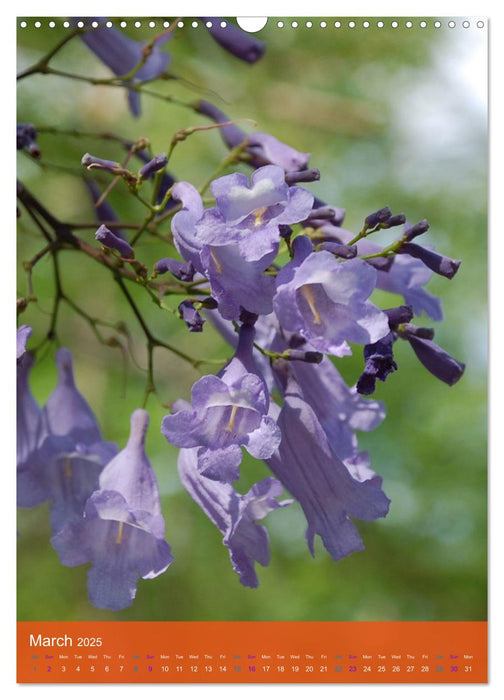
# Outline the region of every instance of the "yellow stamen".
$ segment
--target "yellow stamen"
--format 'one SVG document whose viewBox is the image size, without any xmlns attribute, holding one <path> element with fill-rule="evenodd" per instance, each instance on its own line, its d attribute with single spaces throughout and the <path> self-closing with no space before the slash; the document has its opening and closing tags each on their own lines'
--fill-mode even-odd
<svg viewBox="0 0 504 700">
<path fill-rule="evenodd" d="M 119 523 L 118 533 L 115 541 L 117 545 L 118 544 L 121 544 L 123 535 L 123 530 L 124 524 L 121 520 Z"/>
<path fill-rule="evenodd" d="M 69 458 L 66 458 L 65 461 L 64 473 L 66 477 L 70 478 L 72 475 L 71 467 Z"/>
<path fill-rule="evenodd" d="M 233 406 L 228 424 L 225 430 L 229 432 L 231 432 L 234 426 L 234 422 L 237 410 L 238 410 L 238 406 L 234 405 L 236 406 Z"/>
<path fill-rule="evenodd" d="M 210 251 L 210 253 L 213 260 L 217 268 L 218 275 L 222 272 L 223 268 L 215 253 L 213 248 L 211 246 Z"/>
<path fill-rule="evenodd" d="M 255 210 L 255 225 L 258 226 L 262 224 L 262 215 L 266 212 L 267 208 L 268 207 L 262 207 Z"/>
<path fill-rule="evenodd" d="M 321 323 L 321 318 L 319 313 L 315 306 L 315 301 L 312 289 L 309 285 L 303 285 L 301 288 L 301 292 L 303 296 L 307 302 L 313 314 L 316 325 L 317 324 Z"/>
</svg>

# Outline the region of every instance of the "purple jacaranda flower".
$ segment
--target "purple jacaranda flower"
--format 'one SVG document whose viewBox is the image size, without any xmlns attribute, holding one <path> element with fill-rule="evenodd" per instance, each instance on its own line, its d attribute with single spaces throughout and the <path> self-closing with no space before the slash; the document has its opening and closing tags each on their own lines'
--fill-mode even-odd
<svg viewBox="0 0 504 700">
<path fill-rule="evenodd" d="M 278 165 L 287 173 L 306 170 L 308 166 L 310 153 L 302 153 L 278 140 L 272 135 L 258 132 L 248 135 L 235 125 L 230 125 L 222 126 L 219 130 L 224 141 L 229 148 L 234 148 L 246 142 L 245 152 L 248 157 L 247 162 L 256 169 L 268 164 Z M 230 121 L 228 116 L 208 101 L 202 100 L 193 105 L 196 111 L 210 118 L 216 123 L 224 123 Z"/>
<path fill-rule="evenodd" d="M 227 20 L 222 27 L 222 18 L 215 17 L 211 18 L 201 17 L 208 31 L 214 40 L 224 49 L 236 57 L 248 63 L 252 64 L 261 58 L 265 50 L 265 44 L 242 30 L 237 26 Z"/>
<path fill-rule="evenodd" d="M 27 391 L 25 384 L 21 385 L 18 403 L 18 453 L 21 457 L 17 474 L 18 506 L 31 507 L 45 501 L 50 501 L 52 530 L 57 533 L 69 521 L 81 517 L 87 499 L 97 487 L 99 474 L 104 466 L 117 452 L 115 444 L 102 441 L 101 433 L 91 409 L 76 387 L 73 376 L 72 357 L 68 350 L 61 348 L 56 355 L 59 373 L 58 384 L 42 411 Z"/>
<path fill-rule="evenodd" d="M 124 239 L 120 238 L 104 225 L 102 224 L 95 233 L 95 239 L 105 246 L 116 250 L 123 258 L 134 258 L 134 252 L 130 245 Z"/>
<path fill-rule="evenodd" d="M 29 123 L 17 124 L 17 150 L 21 150 L 26 149 L 31 156 L 35 158 L 39 158 L 41 154 L 40 148 L 36 142 L 37 134 L 36 130 L 33 124 Z"/>
<path fill-rule="evenodd" d="M 94 210 L 97 218 L 99 222 L 106 223 L 113 234 L 123 240 L 127 240 L 125 233 L 118 227 L 111 225 L 111 222 L 119 221 L 117 214 L 106 198 L 102 200 L 102 192 L 96 183 L 90 179 L 85 179 L 84 182 L 88 190 L 95 205 Z M 101 203 L 96 206 L 96 205 L 99 201 Z"/>
<path fill-rule="evenodd" d="M 351 353 L 348 342 L 367 344 L 375 342 L 388 333 L 387 316 L 368 300 L 376 285 L 376 272 L 361 259 L 352 259 L 340 262 L 328 251 L 313 252 L 312 242 L 305 236 L 299 236 L 293 243 L 294 258 L 279 273 L 276 280 L 277 290 L 274 300 L 274 309 L 281 325 L 288 332 L 301 334 L 316 350 L 342 357 Z"/>
<path fill-rule="evenodd" d="M 144 51 L 145 45 L 126 36 L 119 30 L 113 27 L 100 27 L 93 29 L 88 29 L 80 35 L 81 39 L 96 56 L 118 77 L 126 75 L 136 68 L 145 57 Z M 159 47 L 169 39 L 171 35 L 165 34 L 160 37 L 150 51 L 144 62 L 131 80 L 126 81 L 126 85 L 144 83 L 154 80 L 162 75 L 166 70 L 171 59 L 168 53 L 160 51 Z M 128 93 L 129 106 L 134 116 L 140 116 L 140 96 L 138 91 L 130 89 Z M 89 18 L 85 21 L 89 24 L 93 18 Z"/>
<path fill-rule="evenodd" d="M 302 507 L 308 523 L 306 536 L 310 552 L 314 555 L 314 538 L 318 533 L 331 557 L 336 561 L 364 548 L 362 541 L 355 526 L 350 518 L 365 520 L 374 520 L 387 514 L 390 502 L 381 488 L 382 479 L 378 476 L 362 481 L 353 478 L 347 467 L 332 449 L 314 411 L 302 396 L 300 388 L 292 377 L 287 377 L 284 393 L 284 402 L 277 419 L 282 435 L 282 442 L 273 456 L 265 460 L 274 474 Z M 278 413 L 278 407 L 272 403 L 272 410 Z"/>
<path fill-rule="evenodd" d="M 271 455 L 278 446 L 281 436 L 275 422 L 267 416 L 269 405 L 269 397 L 264 380 L 258 371 L 253 356 L 254 328 L 242 324 L 235 355 L 217 376 L 204 376 L 193 385 L 190 405 L 186 402 L 175 402 L 176 413 L 165 416 L 162 423 L 162 431 L 167 440 L 174 445 L 183 448 L 197 448 L 198 469 L 206 477 L 228 483 L 236 481 L 239 477 L 239 468 L 242 458 L 242 445 L 254 458 L 263 459 Z"/>
<path fill-rule="evenodd" d="M 198 459 L 197 448 L 180 450 L 178 461 L 179 474 L 183 485 L 189 494 L 221 532 L 223 536 L 223 544 L 228 548 L 233 569 L 238 575 L 243 586 L 254 588 L 258 586 L 258 579 L 254 567 L 255 562 L 267 567 L 270 560 L 268 532 L 264 526 L 256 523 L 273 510 L 290 504 L 291 500 L 277 501 L 282 492 L 282 486 L 276 479 L 266 478 L 255 484 L 245 495 L 241 495 L 229 484 L 220 483 L 202 476 L 198 469 Z"/>
<path fill-rule="evenodd" d="M 301 363 L 291 366 L 291 372 L 298 384 L 304 399 L 311 406 L 319 421 L 333 450 L 343 462 L 358 455 L 358 446 L 356 431 L 368 432 L 377 428 L 385 418 L 385 408 L 381 402 L 363 399 L 355 389 L 348 386 L 330 359 L 325 357 L 319 365 L 313 366 Z"/>
<path fill-rule="evenodd" d="M 241 306 L 254 314 L 266 314 L 272 312 L 272 302 L 275 286 L 274 279 L 262 274 L 276 257 L 281 237 L 281 226 L 302 221 L 312 208 L 313 196 L 303 188 L 286 186 L 281 168 L 274 166 L 266 166 L 254 172 L 250 182 L 245 175 L 237 173 L 219 178 L 212 183 L 211 188 L 216 200 L 216 206 L 205 211 L 199 194 L 190 183 L 177 183 L 173 189 L 173 197 L 183 202 L 183 209 L 172 218 L 172 231 L 176 247 L 185 260 L 191 262 L 196 270 L 209 280 L 213 296 L 219 304 L 219 310 L 224 318 L 238 320 Z"/>
<path fill-rule="evenodd" d="M 382 260 L 386 263 L 384 269 L 378 269 L 376 277 L 376 287 L 382 290 L 398 294 L 403 296 L 405 303 L 411 306 L 416 316 L 426 313 L 432 319 L 438 321 L 442 320 L 443 316 L 440 299 L 425 291 L 424 287 L 432 277 L 432 272 L 422 261 L 405 254 L 386 259 L 377 258 L 373 260 Z M 359 255 L 367 255 L 379 253 L 382 247 L 370 240 L 363 238 L 356 243 Z M 343 228 L 333 227 L 333 232 L 342 243 L 347 243 L 354 238 L 355 234 Z M 373 259 L 367 261 L 371 263 Z"/>
<path fill-rule="evenodd" d="M 29 384 L 29 376 L 33 361 L 33 357 L 27 352 L 26 344 L 32 332 L 31 326 L 23 325 L 17 330 L 17 399 L 16 403 L 17 465 L 17 503 L 21 506 L 31 507 L 47 500 L 47 492 L 44 485 L 39 482 L 33 475 L 32 464 L 35 454 L 44 434 L 42 418 L 42 411 L 31 392 Z"/>
<path fill-rule="evenodd" d="M 155 264 L 155 271 L 159 274 L 163 274 L 169 271 L 173 276 L 182 281 L 193 281 L 195 273 L 194 265 L 190 261 L 186 262 L 167 257 L 160 260 Z"/>
<path fill-rule="evenodd" d="M 417 357 L 427 370 L 440 380 L 451 386 L 460 380 L 465 370 L 465 365 L 454 358 L 438 345 L 428 338 L 424 338 L 411 334 L 407 334 L 407 338 Z"/>
<path fill-rule="evenodd" d="M 139 577 L 147 579 L 156 577 L 165 571 L 173 560 L 170 547 L 164 539 L 164 521 L 161 511 L 160 496 L 156 478 L 145 452 L 145 438 L 149 420 L 146 411 L 139 409 L 132 414 L 130 437 L 126 447 L 103 470 L 99 479 L 99 489 L 92 494 L 86 504 L 83 518 L 79 521 L 70 523 L 50 540 L 63 565 L 76 566 L 90 562 L 92 565 L 88 572 L 88 592 L 90 601 L 95 607 L 119 610 L 129 606 L 135 597 Z"/>
<path fill-rule="evenodd" d="M 92 448 L 95 444 L 103 442 L 101 432 L 95 417 L 89 405 L 77 388 L 75 382 L 73 371 L 73 361 L 71 352 L 65 348 L 59 348 L 56 354 L 56 362 L 58 369 L 58 382 L 56 387 L 49 397 L 43 410 L 43 419 L 47 433 L 56 436 L 67 436 L 73 439 L 78 449 L 80 448 L 84 453 Z"/>
<path fill-rule="evenodd" d="M 185 300 L 179 304 L 178 309 L 181 318 L 186 324 L 190 332 L 202 332 L 205 320 L 194 307 L 194 302 L 187 300 Z"/>
</svg>

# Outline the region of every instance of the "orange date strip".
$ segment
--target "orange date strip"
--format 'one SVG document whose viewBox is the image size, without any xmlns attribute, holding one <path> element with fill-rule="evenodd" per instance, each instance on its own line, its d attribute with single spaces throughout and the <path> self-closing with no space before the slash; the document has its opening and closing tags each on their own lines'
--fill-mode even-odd
<svg viewBox="0 0 504 700">
<path fill-rule="evenodd" d="M 487 622 L 37 622 L 17 622 L 17 683 L 326 683 L 487 683 Z"/>
</svg>

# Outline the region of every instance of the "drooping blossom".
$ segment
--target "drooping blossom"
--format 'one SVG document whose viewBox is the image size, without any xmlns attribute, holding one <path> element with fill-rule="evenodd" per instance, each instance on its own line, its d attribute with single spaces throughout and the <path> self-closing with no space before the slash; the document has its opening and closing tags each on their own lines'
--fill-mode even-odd
<svg viewBox="0 0 504 700">
<path fill-rule="evenodd" d="M 104 465 L 118 452 L 115 444 L 103 440 L 98 424 L 90 407 L 75 385 L 71 352 L 64 347 L 57 351 L 58 383 L 42 410 L 27 391 L 27 376 L 23 375 L 18 395 L 18 471 L 17 478 L 18 506 L 31 507 L 45 501 L 50 501 L 52 531 L 57 532 L 68 522 L 82 516 L 86 500 L 97 487 L 99 475 Z"/>
<path fill-rule="evenodd" d="M 362 260 L 357 258 L 339 262 L 327 251 L 314 252 L 309 238 L 300 235 L 293 243 L 294 257 L 279 273 L 276 280 L 277 290 L 274 300 L 274 309 L 282 327 L 292 333 L 298 333 L 317 350 L 341 357 L 350 354 L 349 342 L 367 344 L 375 342 L 388 333 L 387 316 L 368 300 L 375 287 L 376 281 L 376 272 Z"/>
<path fill-rule="evenodd" d="M 314 555 L 314 536 L 319 535 L 332 558 L 336 561 L 364 548 L 361 538 L 351 519 L 372 520 L 386 516 L 390 501 L 381 489 L 382 479 L 376 476 L 362 480 L 353 477 L 347 467 L 333 450 L 315 413 L 303 397 L 299 386 L 291 375 L 286 380 L 281 411 L 274 403 L 272 407 L 282 434 L 282 440 L 277 451 L 265 461 L 290 494 L 300 503 L 308 523 L 306 537 L 310 551 Z"/>
<path fill-rule="evenodd" d="M 221 532 L 223 536 L 223 544 L 229 548 L 229 554 L 233 569 L 238 575 L 242 585 L 254 588 L 258 586 L 258 579 L 254 567 L 255 561 L 263 566 L 268 566 L 270 559 L 268 532 L 264 526 L 256 523 L 273 510 L 290 504 L 291 500 L 277 501 L 282 492 L 282 486 L 276 479 L 266 478 L 255 484 L 244 496 L 237 492 L 232 485 L 222 483 L 203 477 L 198 468 L 198 449 L 180 449 L 178 460 L 178 468 L 181 481 L 188 493 Z"/>
<path fill-rule="evenodd" d="M 99 489 L 93 492 L 87 501 L 82 519 L 70 523 L 50 540 L 57 553 L 62 564 L 73 567 L 90 562 L 91 566 L 88 571 L 88 592 L 90 601 L 95 607 L 119 610 L 131 605 L 135 597 L 139 578 L 150 579 L 162 574 L 173 561 L 169 544 L 164 539 L 165 524 L 161 511 L 160 497 L 156 477 L 145 452 L 145 439 L 149 419 L 146 411 L 139 409 L 132 414 L 130 438 L 126 446 L 103 470 L 99 479 Z"/>
<path fill-rule="evenodd" d="M 159 77 L 166 71 L 171 59 L 171 55 L 160 50 L 160 46 L 170 38 L 169 34 L 162 36 L 158 39 L 146 58 L 144 51 L 145 45 L 126 36 L 119 30 L 113 27 L 100 26 L 96 28 L 90 28 L 89 26 L 93 18 L 86 18 L 86 31 L 79 35 L 81 39 L 92 52 L 118 77 L 126 75 L 138 66 L 142 60 L 146 59 L 132 79 L 127 81 L 125 85 L 139 84 L 151 81 Z M 140 116 L 140 96 L 138 91 L 131 88 L 128 92 L 129 107 L 134 116 Z"/>
<path fill-rule="evenodd" d="M 280 442 L 280 433 L 274 421 L 267 415 L 269 407 L 269 397 L 264 380 L 257 370 L 252 354 L 254 330 L 251 326 L 242 325 L 235 355 L 217 376 L 206 376 L 195 382 L 191 392 L 191 404 L 177 401 L 174 407 L 176 412 L 163 418 L 162 431 L 167 440 L 174 445 L 183 448 L 197 448 L 197 462 L 200 473 L 209 478 L 228 483 L 236 481 L 239 477 L 239 468 L 242 458 L 242 445 L 254 458 L 263 459 L 272 454 Z"/>
</svg>

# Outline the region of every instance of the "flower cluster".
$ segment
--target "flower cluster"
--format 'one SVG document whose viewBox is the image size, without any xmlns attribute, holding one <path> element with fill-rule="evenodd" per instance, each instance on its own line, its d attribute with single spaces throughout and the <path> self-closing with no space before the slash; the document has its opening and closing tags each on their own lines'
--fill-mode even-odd
<svg viewBox="0 0 504 700">
<path fill-rule="evenodd" d="M 357 432 L 375 430 L 385 418 L 384 404 L 370 397 L 381 382 L 400 369 L 394 345 L 404 339 L 426 370 L 450 386 L 459 381 L 465 367 L 434 342 L 434 330 L 414 324 L 414 317 L 425 314 L 436 322 L 442 319 L 441 302 L 424 288 L 434 273 L 451 280 L 461 264 L 416 241 L 430 229 L 426 219 L 411 225 L 403 213 L 395 214 L 386 206 L 365 216 L 359 233 L 344 229 L 345 209 L 316 199 L 306 186 L 322 177 L 319 169 L 309 167 L 310 156 L 263 132 L 246 134 L 213 104 L 201 99 L 190 108 L 214 124 L 179 131 L 166 153 L 152 154 L 147 138 L 130 145 L 124 163 L 85 153 L 81 162 L 99 223 L 94 244 L 81 240 L 37 203 L 33 220 L 45 219 L 41 230 L 50 240 L 34 261 L 72 246 L 109 268 L 145 333 L 149 354 L 149 393 L 154 391 L 152 349 L 159 345 L 187 357 L 152 333 L 125 284 L 136 283 L 163 309 L 165 291 L 181 296 L 174 311 L 191 333 L 203 334 L 210 323 L 231 344 L 233 355 L 217 373 L 200 377 L 186 399 L 176 400 L 160 425 L 163 436 L 179 450 L 178 471 L 184 488 L 219 531 L 241 585 L 254 588 L 260 585 L 255 565 L 269 565 L 269 533 L 262 522 L 270 512 L 297 503 L 306 518 L 306 543 L 314 556 L 316 535 L 334 562 L 364 548 L 355 520 L 373 521 L 387 515 L 390 502 L 366 452 L 359 449 Z M 58 384 L 42 408 L 33 397 L 29 382 L 35 353 L 26 350 L 32 328 L 22 325 L 17 336 L 18 505 L 24 508 L 50 502 L 53 547 L 64 566 L 88 565 L 88 598 L 96 607 L 119 610 L 133 603 L 139 578 L 153 578 L 166 571 L 174 559 L 167 541 L 157 480 L 144 448 L 149 416 L 143 408 L 132 412 L 130 439 L 123 450 L 104 440 L 92 411 L 74 382 L 72 354 L 65 347 L 57 350 Z M 110 69 L 127 92 L 132 114 L 139 116 L 141 87 L 149 81 L 168 78 L 169 54 L 160 48 L 171 36 L 169 29 L 143 45 L 113 28 L 93 28 L 91 19 L 78 23 L 80 40 Z M 251 168 L 209 178 L 210 203 L 191 182 L 180 180 L 168 170 L 175 145 L 194 131 L 217 127 L 232 156 L 223 163 Z M 111 188 L 121 181 L 149 211 L 131 238 L 94 178 L 97 170 L 102 179 L 112 176 Z M 265 46 L 233 25 L 214 20 L 205 23 L 213 38 L 231 54 L 251 64 L 260 59 Z M 159 235 L 159 260 L 150 274 L 136 243 L 151 225 Z M 262 461 L 272 473 L 242 493 L 238 490 L 244 462 Z M 39 158 L 35 126 L 27 122 L 17 127 L 17 148 Z M 362 356 L 360 371 L 350 387 L 339 374 L 337 362 L 356 351 Z M 376 289 L 397 295 L 397 306 L 383 309 L 374 302 Z M 400 232 L 385 246 L 376 243 L 375 231 Z M 29 207 L 35 201 L 25 193 L 23 203 Z M 133 173 L 134 156 L 143 164 Z M 54 229 L 54 240 L 46 232 L 45 225 Z M 59 300 L 65 298 L 58 278 Z M 96 323 L 82 312 L 96 332 Z"/>
<path fill-rule="evenodd" d="M 48 500 L 51 505 L 51 525 L 54 535 L 51 541 L 62 563 L 68 567 L 91 562 L 88 577 L 88 592 L 91 603 L 97 607 L 117 610 L 130 605 L 135 596 L 138 577 L 152 578 L 165 571 L 172 561 L 170 547 L 164 540 L 164 524 L 156 478 L 145 453 L 144 446 L 149 414 L 142 410 L 134 411 L 131 420 L 131 435 L 126 448 L 119 453 L 115 444 L 103 442 L 98 424 L 89 406 L 75 385 L 71 352 L 62 347 L 57 353 L 58 384 L 41 410 L 30 391 L 29 380 L 32 357 L 25 347 L 32 330 L 27 326 L 20 326 L 17 337 L 17 456 L 17 501 L 19 507 L 31 507 Z"/>
</svg>

